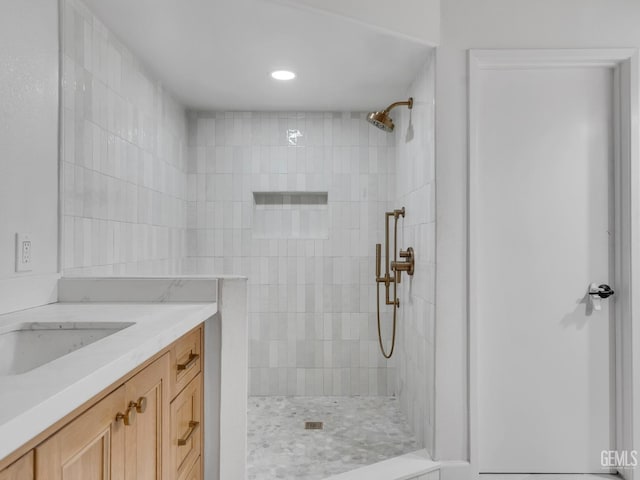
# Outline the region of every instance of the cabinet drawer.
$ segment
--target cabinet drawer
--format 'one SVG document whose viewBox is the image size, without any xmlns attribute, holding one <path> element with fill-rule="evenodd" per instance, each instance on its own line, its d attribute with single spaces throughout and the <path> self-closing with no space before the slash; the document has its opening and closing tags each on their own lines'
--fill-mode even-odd
<svg viewBox="0 0 640 480">
<path fill-rule="evenodd" d="M 181 478 L 189 469 L 201 454 L 203 424 L 202 426 L 202 375 L 198 375 L 178 396 L 171 404 L 171 471 L 175 478 Z"/>
<path fill-rule="evenodd" d="M 198 457 L 194 465 L 188 470 L 184 476 L 178 480 L 202 480 L 202 474 L 201 457 Z"/>
<path fill-rule="evenodd" d="M 175 397 L 201 370 L 202 353 L 201 348 L 201 328 L 197 328 L 183 337 L 176 341 L 174 345 L 171 349 L 171 381 L 170 385 L 171 399 Z"/>
</svg>

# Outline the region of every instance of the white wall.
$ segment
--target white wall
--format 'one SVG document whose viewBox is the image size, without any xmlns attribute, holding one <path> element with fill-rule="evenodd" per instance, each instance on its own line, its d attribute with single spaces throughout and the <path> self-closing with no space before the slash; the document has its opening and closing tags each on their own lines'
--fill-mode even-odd
<svg viewBox="0 0 640 480">
<path fill-rule="evenodd" d="M 52 0 L 3 0 L 0 4 L 0 119 L 0 313 L 55 301 L 55 284 L 58 264 L 58 45 L 57 2 Z M 17 232 L 32 233 L 33 257 L 33 271 L 28 273 L 15 273 L 15 236 Z"/>
<path fill-rule="evenodd" d="M 145 68 L 142 64 L 87 7 L 81 0 L 63 0 L 62 4 L 62 149 L 62 252 L 63 272 L 68 275 L 176 274 L 180 272 L 185 254 L 186 222 L 186 117 L 184 109 Z"/>
<path fill-rule="evenodd" d="M 384 214 L 393 195 L 395 183 L 394 171 L 395 135 L 382 132 L 367 123 L 363 113 L 300 112 L 296 113 L 220 112 L 195 114 L 190 119 L 188 237 L 187 273 L 218 273 L 247 275 L 249 279 L 250 395 L 388 395 L 394 392 L 393 363 L 385 361 L 378 349 L 375 311 L 374 244 L 384 240 Z M 318 205 L 297 205 L 283 202 L 268 221 L 270 228 L 267 239 L 257 221 L 253 192 L 328 192 L 326 233 L 304 228 L 303 213 Z M 291 237 L 291 211 L 300 209 L 299 236 Z M 289 145 L 287 130 L 299 130 L 302 134 L 296 145 Z M 384 333 L 388 334 L 389 318 L 387 314 Z"/>
<path fill-rule="evenodd" d="M 414 98 L 413 110 L 403 107 L 395 111 L 397 134 L 395 170 L 396 174 L 396 197 L 392 208 L 406 207 L 406 216 L 399 224 L 398 248 L 413 247 L 415 252 L 415 273 L 412 278 L 404 274 L 399 289 L 397 369 L 398 394 L 401 408 L 421 445 L 433 453 L 435 397 L 434 387 L 435 365 L 434 331 L 435 327 L 435 167 L 434 123 L 435 117 L 434 97 L 435 92 L 435 57 L 432 52 L 406 94 Z"/>
<path fill-rule="evenodd" d="M 467 231 L 467 78 L 466 51 L 471 48 L 557 48 L 640 47 L 640 3 L 630 0 L 612 2 L 608 0 L 541 0 L 534 2 L 526 0 L 448 0 L 442 4 L 441 45 L 437 54 L 436 128 L 437 160 L 437 249 L 438 283 L 436 299 L 436 352 L 436 458 L 441 459 L 468 459 L 467 344 L 466 291 Z"/>
</svg>

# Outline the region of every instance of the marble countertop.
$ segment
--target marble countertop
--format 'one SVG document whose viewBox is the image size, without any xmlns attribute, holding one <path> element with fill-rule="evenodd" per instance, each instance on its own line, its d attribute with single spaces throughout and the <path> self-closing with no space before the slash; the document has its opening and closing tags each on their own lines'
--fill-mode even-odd
<svg viewBox="0 0 640 480">
<path fill-rule="evenodd" d="M 0 376 L 0 460 L 5 457 L 164 348 L 217 312 L 217 302 L 203 303 L 58 303 L 7 314 L 0 315 L 0 329 L 27 322 L 133 322 L 133 325 L 23 374 L 10 376 Z"/>
</svg>

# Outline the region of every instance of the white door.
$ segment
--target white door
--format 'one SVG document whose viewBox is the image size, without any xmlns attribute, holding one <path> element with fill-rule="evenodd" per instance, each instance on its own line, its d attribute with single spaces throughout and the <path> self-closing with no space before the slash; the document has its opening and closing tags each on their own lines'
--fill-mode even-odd
<svg viewBox="0 0 640 480">
<path fill-rule="evenodd" d="M 613 256 L 613 74 L 609 68 L 548 68 L 483 69 L 475 83 L 478 113 L 474 197 L 475 317 L 477 337 L 478 461 L 480 472 L 547 473 L 607 473 L 601 467 L 601 451 L 613 448 L 613 309 L 615 296 L 601 302 L 601 311 L 590 309 L 587 292 L 590 283 L 613 285 Z"/>
</svg>

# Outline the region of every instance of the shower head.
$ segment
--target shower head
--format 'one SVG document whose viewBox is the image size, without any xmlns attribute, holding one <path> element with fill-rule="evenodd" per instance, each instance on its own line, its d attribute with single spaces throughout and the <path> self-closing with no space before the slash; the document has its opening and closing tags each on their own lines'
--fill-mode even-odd
<svg viewBox="0 0 640 480">
<path fill-rule="evenodd" d="M 393 121 L 389 115 L 390 111 L 397 106 L 405 105 L 411 110 L 413 106 L 413 98 L 411 97 L 406 101 L 396 102 L 390 105 L 383 111 L 371 112 L 367 115 L 367 121 L 378 128 L 386 132 L 392 132 L 394 129 L 394 125 Z"/>
<path fill-rule="evenodd" d="M 384 111 L 380 112 L 370 112 L 367 116 L 367 121 L 378 128 L 386 132 L 391 132 L 394 128 L 394 124 L 392 120 L 388 114 Z"/>
</svg>

